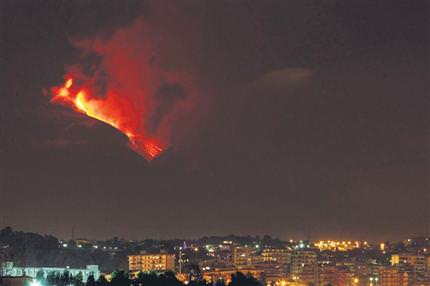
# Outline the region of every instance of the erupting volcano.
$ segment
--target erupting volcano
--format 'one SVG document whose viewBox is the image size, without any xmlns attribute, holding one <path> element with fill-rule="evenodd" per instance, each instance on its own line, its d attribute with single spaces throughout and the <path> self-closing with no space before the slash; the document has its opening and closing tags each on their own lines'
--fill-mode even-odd
<svg viewBox="0 0 430 286">
<path fill-rule="evenodd" d="M 160 155 L 171 143 L 171 130 L 178 125 L 179 116 L 182 112 L 190 110 L 194 102 L 194 95 L 191 76 L 179 68 L 170 66 L 164 46 L 170 46 L 169 43 L 160 42 L 159 35 L 151 32 L 150 28 L 142 21 L 137 21 L 130 26 L 119 29 L 108 39 L 96 37 L 72 42 L 82 53 L 80 63 L 67 67 L 64 84 L 51 89 L 52 102 L 69 106 L 75 111 L 110 125 L 125 134 L 129 140 L 132 149 L 150 161 Z"/>
<path fill-rule="evenodd" d="M 52 99 L 53 102 L 63 103 L 68 104 L 75 110 L 97 120 L 104 122 L 119 130 L 128 137 L 132 149 L 150 160 L 158 156 L 164 150 L 163 143 L 154 139 L 144 137 L 136 128 L 132 122 L 127 122 L 122 115 L 128 112 L 134 112 L 132 106 L 124 102 L 120 104 L 111 99 L 113 97 L 108 97 L 104 99 L 91 98 L 88 92 L 85 88 L 80 89 L 73 86 L 73 78 L 68 78 L 63 86 L 54 88 L 52 89 L 54 97 Z"/>
</svg>

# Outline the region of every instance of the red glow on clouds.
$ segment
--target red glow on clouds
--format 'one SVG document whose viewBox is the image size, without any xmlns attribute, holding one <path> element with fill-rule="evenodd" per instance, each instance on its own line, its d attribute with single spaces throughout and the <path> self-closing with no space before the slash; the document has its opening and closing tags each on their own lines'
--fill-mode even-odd
<svg viewBox="0 0 430 286">
<path fill-rule="evenodd" d="M 119 130 L 127 136 L 130 142 L 132 149 L 149 159 L 152 159 L 158 156 L 163 150 L 164 142 L 158 142 L 154 139 L 142 137 L 142 136 L 132 124 L 127 124 L 124 115 L 127 111 L 133 112 L 132 106 L 116 101 L 114 96 L 108 97 L 104 99 L 91 98 L 84 89 L 79 89 L 74 92 L 72 88 L 73 84 L 73 79 L 69 78 L 62 87 L 53 88 L 54 95 L 53 102 L 60 102 L 69 104 L 75 110 L 92 118 L 106 123 Z"/>
<path fill-rule="evenodd" d="M 83 51 L 83 59 L 81 64 L 69 67 L 65 77 L 65 82 L 60 86 L 52 88 L 52 102 L 67 105 L 77 112 L 110 125 L 125 134 L 129 140 L 130 147 L 139 154 L 150 160 L 160 155 L 165 149 L 169 147 L 172 127 L 177 120 L 180 113 L 188 110 L 192 107 L 194 94 L 189 74 L 169 68 L 162 62 L 162 55 L 154 48 L 157 44 L 158 39 L 142 21 L 138 21 L 129 27 L 117 30 L 109 40 L 103 40 L 98 38 L 75 41 L 74 44 Z"/>
</svg>

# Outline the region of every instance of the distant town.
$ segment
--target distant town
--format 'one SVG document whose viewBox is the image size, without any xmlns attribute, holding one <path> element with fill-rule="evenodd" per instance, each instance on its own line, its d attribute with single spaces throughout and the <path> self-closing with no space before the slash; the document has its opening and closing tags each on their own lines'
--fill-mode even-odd
<svg viewBox="0 0 430 286">
<path fill-rule="evenodd" d="M 293 240 L 285 241 L 269 236 L 214 236 L 191 240 L 158 240 L 148 239 L 137 241 L 115 238 L 107 240 L 91 240 L 79 238 L 67 240 L 58 239 L 53 236 L 17 231 L 7 227 L 0 231 L 0 285 L 7 285 L 55 286 L 136 285 L 260 285 L 275 286 L 300 285 L 393 286 L 430 285 L 430 237 L 407 238 L 403 241 L 371 243 L 367 241 L 345 241 L 329 240 L 321 241 Z"/>
</svg>

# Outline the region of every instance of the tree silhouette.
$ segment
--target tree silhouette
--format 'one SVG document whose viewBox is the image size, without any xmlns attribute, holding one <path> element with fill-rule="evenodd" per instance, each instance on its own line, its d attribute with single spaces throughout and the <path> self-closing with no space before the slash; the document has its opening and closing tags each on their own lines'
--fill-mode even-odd
<svg viewBox="0 0 430 286">
<path fill-rule="evenodd" d="M 83 286 L 83 275 L 81 271 L 72 279 L 74 285 L 79 286 Z"/>
<path fill-rule="evenodd" d="M 46 283 L 49 285 L 54 285 L 56 276 L 54 272 L 49 272 L 46 277 Z"/>
<path fill-rule="evenodd" d="M 111 281 L 110 284 L 112 286 L 130 286 L 130 279 L 128 278 L 128 274 L 121 270 L 122 271 L 115 271 L 112 276 L 113 276 Z"/>
<path fill-rule="evenodd" d="M 260 282 L 256 279 L 250 275 L 244 275 L 244 274 L 240 272 L 236 272 L 238 273 L 232 275 L 232 280 L 230 284 L 229 282 L 229 286 L 262 286 Z"/>
<path fill-rule="evenodd" d="M 109 283 L 103 275 L 101 276 L 100 276 L 98 280 L 96 282 L 96 286 L 108 286 L 109 284 Z"/>
<path fill-rule="evenodd" d="M 188 285 L 191 286 L 208 286 L 213 285 L 208 283 L 204 280 L 199 280 L 197 281 L 190 281 Z"/>
<path fill-rule="evenodd" d="M 93 274 L 90 274 L 88 277 L 85 285 L 88 286 L 96 286 L 96 282 Z"/>
<path fill-rule="evenodd" d="M 45 281 L 45 274 L 43 270 L 41 269 L 37 272 L 36 276 L 36 280 L 40 282 L 40 283 L 44 283 Z"/>
<path fill-rule="evenodd" d="M 61 276 L 60 279 L 60 285 L 64 286 L 65 285 L 69 285 L 70 283 L 71 277 L 69 271 L 65 270 Z"/>
</svg>

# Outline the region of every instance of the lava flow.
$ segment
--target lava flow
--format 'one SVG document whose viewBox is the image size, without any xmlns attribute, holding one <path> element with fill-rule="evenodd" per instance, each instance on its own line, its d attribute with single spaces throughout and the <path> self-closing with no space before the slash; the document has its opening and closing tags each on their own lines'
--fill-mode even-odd
<svg viewBox="0 0 430 286">
<path fill-rule="evenodd" d="M 142 133 L 138 124 L 129 119 L 139 112 L 131 103 L 126 100 L 120 100 L 121 97 L 109 96 L 102 98 L 91 96 L 89 89 L 75 87 L 73 78 L 68 78 L 65 82 L 63 86 L 52 88 L 53 97 L 51 102 L 67 104 L 72 107 L 74 110 L 94 119 L 104 122 L 119 130 L 128 137 L 132 149 L 149 160 L 151 160 L 160 155 L 164 148 L 164 144 L 158 140 L 146 137 Z"/>
</svg>

